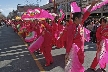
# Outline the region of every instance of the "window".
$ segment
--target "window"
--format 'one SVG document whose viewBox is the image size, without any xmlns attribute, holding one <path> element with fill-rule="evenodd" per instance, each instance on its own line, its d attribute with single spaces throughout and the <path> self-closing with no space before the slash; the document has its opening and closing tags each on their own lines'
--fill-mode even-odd
<svg viewBox="0 0 108 72">
<path fill-rule="evenodd" d="M 91 3 L 88 4 L 91 5 Z"/>
<path fill-rule="evenodd" d="M 84 0 L 82 1 L 86 1 L 88 0 Z"/>
</svg>

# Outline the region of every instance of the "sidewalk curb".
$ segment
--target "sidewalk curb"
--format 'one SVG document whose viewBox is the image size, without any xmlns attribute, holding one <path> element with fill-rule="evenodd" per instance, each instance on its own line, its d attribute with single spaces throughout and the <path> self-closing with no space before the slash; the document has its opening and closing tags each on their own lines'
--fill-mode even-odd
<svg viewBox="0 0 108 72">
<path fill-rule="evenodd" d="M 36 64 L 40 70 L 40 72 L 45 72 L 45 69 L 43 68 L 41 64 L 36 57 L 34 53 L 32 53 L 29 51 L 33 58 Z M 23 42 L 27 47 L 28 49 L 28 45 L 21 36 L 17 33 L 19 37 L 20 37 Z"/>
</svg>

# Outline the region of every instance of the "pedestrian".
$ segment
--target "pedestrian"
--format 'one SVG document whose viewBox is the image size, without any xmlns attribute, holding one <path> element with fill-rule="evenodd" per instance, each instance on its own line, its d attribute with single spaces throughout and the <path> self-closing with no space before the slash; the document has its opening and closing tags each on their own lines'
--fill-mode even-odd
<svg viewBox="0 0 108 72">
<path fill-rule="evenodd" d="M 58 28 L 57 19 L 55 19 L 52 23 L 52 28 L 53 40 L 52 41 L 54 46 L 56 46 L 57 42 L 57 36 Z"/>
<path fill-rule="evenodd" d="M 95 43 L 96 43 L 96 34 L 97 26 L 95 22 L 92 30 L 93 35 L 92 38 L 92 42 Z"/>
<path fill-rule="evenodd" d="M 81 12 L 77 12 L 73 13 L 73 22 L 69 27 L 67 31 L 67 45 L 66 50 L 65 61 L 66 63 L 65 72 L 84 72 L 84 67 L 82 65 L 84 62 L 84 33 L 83 35 L 84 30 L 83 26 L 81 25 L 83 25 L 85 20 L 87 19 L 90 14 L 90 12 L 92 8 L 92 7 L 98 2 L 93 0 L 90 7 L 88 9 L 84 14 L 83 17 Z"/>
</svg>

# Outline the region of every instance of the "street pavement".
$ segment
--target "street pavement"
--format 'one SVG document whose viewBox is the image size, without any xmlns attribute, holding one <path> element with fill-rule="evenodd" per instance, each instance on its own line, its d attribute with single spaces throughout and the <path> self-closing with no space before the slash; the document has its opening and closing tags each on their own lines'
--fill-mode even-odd
<svg viewBox="0 0 108 72">
<path fill-rule="evenodd" d="M 11 27 L 7 27 L 5 26 L 1 28 L 0 29 L 0 72 L 45 72 L 40 70 L 40 69 L 33 58 L 32 57 L 27 48 L 27 47 L 21 39 L 17 34 L 18 33 L 15 33 Z M 37 59 L 40 63 L 44 69 L 45 71 L 46 72 L 64 72 L 65 63 L 64 59 L 65 53 L 65 48 L 57 48 L 53 46 L 52 49 L 52 53 L 54 61 L 54 62 L 51 66 L 47 67 L 44 67 L 45 61 L 44 56 L 41 54 L 37 54 L 36 52 L 34 53 Z M 93 72 L 88 69 L 90 66 L 94 57 L 95 57 L 96 49 L 96 47 L 94 43 L 85 43 L 85 61 L 83 65 L 84 66 L 86 71 L 84 72 Z M 97 71 L 95 72 L 102 72 L 102 71 L 98 69 L 100 67 L 98 66 L 97 65 Z M 107 68 L 106 72 L 108 72 L 108 65 Z"/>
<path fill-rule="evenodd" d="M 21 39 L 16 33 L 14 33 L 13 29 L 11 27 L 7 27 L 5 26 L 1 28 L 0 29 L 0 72 L 39 72 L 39 69 L 36 64 L 29 52 L 26 46 Z"/>
</svg>

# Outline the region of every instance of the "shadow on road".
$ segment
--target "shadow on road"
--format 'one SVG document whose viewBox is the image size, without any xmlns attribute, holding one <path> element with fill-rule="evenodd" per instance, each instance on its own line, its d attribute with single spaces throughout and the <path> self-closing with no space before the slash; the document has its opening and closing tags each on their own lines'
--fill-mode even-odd
<svg viewBox="0 0 108 72">
<path fill-rule="evenodd" d="M 48 71 L 52 70 L 56 68 L 57 69 L 62 68 L 60 69 L 64 69 L 65 65 L 65 61 L 63 60 L 65 60 L 64 56 L 65 58 L 64 53 L 66 52 L 63 52 L 64 48 L 61 48 L 61 49 L 53 47 L 52 50 L 52 54 L 54 62 L 53 64 L 47 67 L 43 66 L 45 65 L 45 60 L 43 55 L 41 54 L 39 54 L 35 53 L 35 54 L 37 58 L 40 62 L 46 71 Z"/>
<path fill-rule="evenodd" d="M 86 49 L 85 47 L 84 50 L 85 51 L 96 51 L 96 44 L 94 43 L 89 42 L 85 42 Z"/>
<path fill-rule="evenodd" d="M 99 68 L 95 71 L 98 72 L 105 72 L 107 71 L 103 71 Z M 90 69 L 88 69 L 84 72 L 94 72 Z"/>
<path fill-rule="evenodd" d="M 4 28 L 0 29 L 0 72 L 34 72 L 39 71 L 38 67 L 36 66 L 35 62 L 29 52 L 26 46 L 22 41 L 19 36 L 15 33 L 11 27 L 2 27 Z"/>
</svg>

